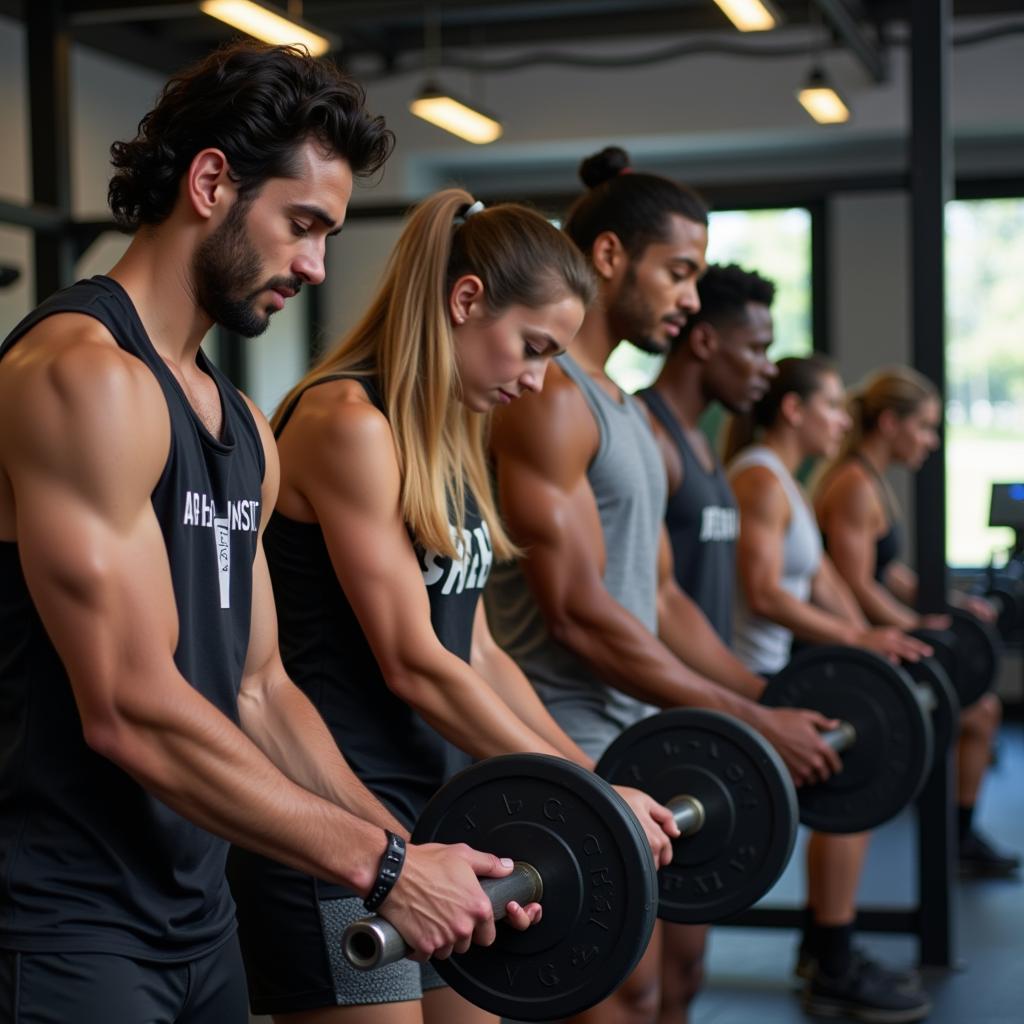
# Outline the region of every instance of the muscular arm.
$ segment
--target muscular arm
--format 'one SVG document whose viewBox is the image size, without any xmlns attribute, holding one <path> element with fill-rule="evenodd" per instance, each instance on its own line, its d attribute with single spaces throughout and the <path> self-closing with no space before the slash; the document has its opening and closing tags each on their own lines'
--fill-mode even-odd
<svg viewBox="0 0 1024 1024">
<path fill-rule="evenodd" d="M 838 573 L 828 553 L 823 553 L 820 568 L 812 582 L 811 599 L 813 603 L 863 630 L 868 626 L 867 620 L 850 588 Z"/>
<path fill-rule="evenodd" d="M 409 832 L 368 790 L 349 767 L 319 713 L 299 688 L 290 681 L 280 658 L 276 609 L 261 536 L 276 502 L 279 478 L 279 463 L 274 439 L 261 412 L 249 403 L 263 440 L 267 468 L 262 489 L 262 518 L 259 543 L 253 569 L 253 604 L 249 648 L 238 702 L 241 729 L 291 781 L 363 819 L 407 837 Z"/>
<path fill-rule="evenodd" d="M 658 634 L 667 647 L 690 667 L 716 682 L 752 700 L 758 700 L 764 688 L 764 681 L 744 666 L 721 640 L 701 609 L 678 584 L 675 578 L 671 546 L 667 531 L 663 528 L 659 544 Z"/>
<path fill-rule="evenodd" d="M 521 566 L 553 637 L 593 667 L 598 676 L 635 697 L 661 707 L 696 705 L 728 711 L 756 726 L 765 710 L 698 675 L 686 666 L 637 619 L 613 598 L 603 583 L 604 546 L 596 502 L 587 478 L 587 467 L 597 447 L 596 427 L 579 390 L 556 366 L 551 368 L 543 394 L 525 396 L 496 414 L 492 439 L 502 511 L 515 539 L 528 553 Z"/>
<path fill-rule="evenodd" d="M 311 507 L 323 533 L 333 567 L 372 650 L 388 687 L 452 743 L 478 758 L 513 752 L 536 752 L 560 756 L 562 748 L 529 727 L 468 663 L 443 646 L 432 627 L 429 601 L 422 573 L 400 510 L 400 475 L 389 423 L 358 391 L 343 400 L 328 394 L 306 408 L 301 405 L 289 428 L 287 457 L 301 461 L 289 465 L 289 476 Z"/>
<path fill-rule="evenodd" d="M 799 638 L 816 643 L 854 644 L 858 641 L 859 630 L 833 613 L 799 599 L 783 588 L 782 581 L 785 535 L 790 516 L 789 501 L 781 484 L 771 470 L 760 466 L 751 466 L 736 475 L 731 481 L 740 510 L 740 534 L 737 546 L 737 562 L 739 582 L 751 611 L 756 615 L 786 628 Z"/>
<path fill-rule="evenodd" d="M 115 347 L 106 331 L 88 317 L 64 316 L 47 319 L 25 354 L 6 365 L 0 397 L 3 464 L 16 501 L 18 550 L 32 598 L 66 667 L 81 718 L 85 741 L 179 813 L 215 833 L 271 857 L 366 892 L 384 844 L 381 831 L 307 791 L 282 775 L 250 740 L 182 677 L 173 661 L 179 626 L 166 549 L 150 500 L 169 451 L 170 428 L 163 395 L 148 369 Z"/>
<path fill-rule="evenodd" d="M 884 585 L 875 578 L 875 559 L 879 512 L 876 498 L 869 480 L 848 470 L 832 481 L 819 505 L 819 521 L 828 540 L 829 552 L 838 573 L 846 582 L 868 620 L 874 624 L 895 626 L 901 629 L 915 629 L 920 619 L 912 606 L 916 595 L 899 585 L 901 575 L 896 565 L 890 565 L 892 579 L 896 586 Z M 916 577 L 913 581 L 916 592 Z"/>
</svg>

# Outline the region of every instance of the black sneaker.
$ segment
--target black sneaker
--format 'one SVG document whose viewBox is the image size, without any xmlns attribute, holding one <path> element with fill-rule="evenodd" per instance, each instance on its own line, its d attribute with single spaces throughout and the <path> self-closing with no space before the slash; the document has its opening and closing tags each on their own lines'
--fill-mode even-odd
<svg viewBox="0 0 1024 1024">
<path fill-rule="evenodd" d="M 921 978 L 919 973 L 915 968 L 895 969 L 889 968 L 871 959 L 861 950 L 855 947 L 851 951 L 851 965 L 854 969 L 869 970 L 887 979 L 897 988 L 920 992 Z M 794 971 L 795 977 L 809 982 L 816 974 L 818 965 L 817 959 L 806 946 L 800 945 Z"/>
<path fill-rule="evenodd" d="M 1016 875 L 1022 861 L 1018 855 L 998 852 L 980 833 L 972 831 L 959 844 L 959 875 L 964 878 L 1006 878 Z"/>
<path fill-rule="evenodd" d="M 810 1015 L 830 1018 L 847 1017 L 873 1024 L 904 1024 L 924 1019 L 932 1008 L 927 995 L 918 988 L 907 988 L 896 983 L 893 974 L 865 957 L 856 955 L 851 961 L 850 969 L 844 977 L 832 978 L 817 969 L 803 991 L 803 1009 Z"/>
</svg>

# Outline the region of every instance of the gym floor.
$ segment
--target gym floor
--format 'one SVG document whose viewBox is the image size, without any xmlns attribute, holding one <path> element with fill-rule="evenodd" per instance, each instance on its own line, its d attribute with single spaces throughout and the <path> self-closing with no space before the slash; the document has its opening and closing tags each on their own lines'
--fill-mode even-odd
<svg viewBox="0 0 1024 1024">
<path fill-rule="evenodd" d="M 925 972 L 924 980 L 934 1005 L 929 1024 L 1019 1024 L 1024 1017 L 1024 976 L 1021 972 L 1024 941 L 1024 880 L 960 882 L 957 887 L 956 949 L 961 965 L 958 970 Z M 785 930 L 717 928 L 711 934 L 707 985 L 690 1015 L 692 1024 L 807 1024 L 791 981 L 796 935 Z M 980 827 L 1001 845 L 1024 852 L 1024 723 L 1014 721 L 1004 726 L 999 740 L 998 759 L 987 780 L 979 815 Z M 908 812 L 875 833 L 862 886 L 862 902 L 875 905 L 906 904 L 916 888 L 914 817 Z M 913 937 L 864 934 L 857 939 L 870 953 L 895 966 L 914 964 L 918 952 Z M 796 905 L 803 895 L 803 834 L 790 866 L 763 904 Z M 269 1018 L 259 1017 L 252 1024 L 269 1024 Z"/>
<path fill-rule="evenodd" d="M 934 1005 L 929 1024 L 1019 1024 L 1024 1017 L 1024 977 L 1020 971 L 1024 945 L 1024 879 L 1005 881 L 965 881 L 957 884 L 956 915 L 956 953 L 961 965 L 958 970 L 924 972 L 924 982 Z M 707 986 L 695 1005 L 691 1024 L 802 1024 L 807 1021 L 791 983 L 796 933 L 775 930 L 718 928 L 712 931 Z M 997 761 L 986 782 L 979 813 L 979 826 L 1000 845 L 1024 852 L 1024 724 L 1015 721 L 1002 727 Z M 865 904 L 905 904 L 916 890 L 914 817 L 908 812 L 875 833 L 860 893 Z M 857 941 L 872 954 L 895 966 L 914 964 L 917 956 L 916 941 L 911 937 L 863 933 Z M 803 835 L 790 866 L 763 904 L 797 905 L 803 891 Z"/>
</svg>

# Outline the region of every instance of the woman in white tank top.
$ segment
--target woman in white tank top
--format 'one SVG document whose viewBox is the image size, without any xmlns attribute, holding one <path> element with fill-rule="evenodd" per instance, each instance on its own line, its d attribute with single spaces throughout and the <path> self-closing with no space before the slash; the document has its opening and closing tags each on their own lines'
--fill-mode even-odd
<svg viewBox="0 0 1024 1024">
<path fill-rule="evenodd" d="M 833 457 L 850 425 L 842 382 L 832 365 L 820 357 L 782 359 L 770 389 L 747 416 L 733 419 L 727 446 L 728 473 L 740 511 L 734 639 L 736 653 L 752 670 L 771 676 L 787 663 L 794 636 L 807 643 L 846 644 L 868 647 L 892 657 L 916 657 L 928 649 L 897 630 L 870 628 L 851 592 L 824 552 L 813 512 L 795 474 L 808 459 Z M 808 978 L 804 1004 L 810 1012 L 879 1012 L 878 1020 L 914 1020 L 928 1011 L 924 996 L 904 997 L 895 991 L 903 980 L 872 963 L 851 948 L 857 889 L 870 834 L 830 835 L 814 833 L 808 845 L 807 880 L 807 919 L 798 970 Z M 870 977 L 883 980 L 884 998 L 863 988 Z M 886 1016 L 896 1006 L 904 1016 Z"/>
<path fill-rule="evenodd" d="M 892 657 L 913 657 L 921 652 L 921 645 L 896 630 L 870 628 L 857 602 L 823 550 L 814 514 L 795 474 L 808 459 L 833 457 L 850 425 L 842 381 L 829 362 L 819 357 L 783 359 L 770 389 L 748 416 L 732 420 L 728 448 L 728 473 L 740 510 L 740 535 L 737 548 L 737 580 L 734 643 L 738 656 L 753 670 L 766 675 L 777 673 L 788 663 L 793 636 L 804 642 L 863 646 Z"/>
</svg>

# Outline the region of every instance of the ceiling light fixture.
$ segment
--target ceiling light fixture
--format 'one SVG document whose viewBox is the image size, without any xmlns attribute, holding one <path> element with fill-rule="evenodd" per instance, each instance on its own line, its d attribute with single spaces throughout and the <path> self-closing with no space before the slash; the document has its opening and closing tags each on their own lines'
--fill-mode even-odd
<svg viewBox="0 0 1024 1024">
<path fill-rule="evenodd" d="M 471 143 L 484 144 L 494 142 L 503 135 L 502 124 L 494 117 L 457 98 L 433 83 L 427 83 L 417 97 L 411 101 L 409 108 L 413 114 Z"/>
<path fill-rule="evenodd" d="M 847 122 L 850 117 L 850 110 L 837 91 L 833 88 L 820 67 L 813 67 L 804 86 L 797 91 L 798 100 L 812 118 L 820 124 L 835 124 Z"/>
<path fill-rule="evenodd" d="M 771 4 L 763 0 L 714 0 L 717 5 L 738 30 L 744 32 L 765 31 L 775 28 L 782 18 Z"/>
<path fill-rule="evenodd" d="M 321 56 L 331 48 L 331 40 L 268 8 L 247 0 L 202 0 L 199 5 L 202 12 L 226 23 L 233 27 L 267 43 L 278 45 L 302 45 L 315 57 Z"/>
</svg>

